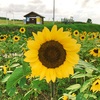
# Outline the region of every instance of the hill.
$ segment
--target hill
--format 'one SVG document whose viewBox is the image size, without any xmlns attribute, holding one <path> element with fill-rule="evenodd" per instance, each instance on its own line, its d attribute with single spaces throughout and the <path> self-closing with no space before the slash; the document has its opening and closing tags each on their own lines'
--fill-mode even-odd
<svg viewBox="0 0 100 100">
<path fill-rule="evenodd" d="M 50 30 L 55 23 L 58 27 L 58 28 L 63 27 L 64 30 L 68 30 L 66 29 L 70 28 L 73 30 L 71 31 L 78 30 L 81 32 L 81 31 L 94 32 L 100 32 L 100 25 L 98 24 L 94 24 L 80 23 L 66 24 L 58 22 L 52 23 L 54 22 L 45 22 L 44 24 L 40 25 L 29 24 L 27 25 L 22 23 L 22 21 L 17 21 L 16 22 L 18 23 L 15 24 L 16 23 L 12 24 L 1 24 L 0 27 L 0 33 L 4 33 L 5 34 L 6 33 L 15 31 L 22 27 L 25 27 L 26 31 L 26 33 L 29 37 L 33 31 L 34 32 L 41 31 L 44 27 L 45 26 L 49 28 Z M 20 23 L 19 25 L 18 22 Z"/>
</svg>

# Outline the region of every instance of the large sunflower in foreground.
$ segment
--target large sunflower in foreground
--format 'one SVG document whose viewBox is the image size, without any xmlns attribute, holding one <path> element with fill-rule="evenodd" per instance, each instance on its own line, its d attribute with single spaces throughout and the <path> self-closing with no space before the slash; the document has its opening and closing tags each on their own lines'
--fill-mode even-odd
<svg viewBox="0 0 100 100">
<path fill-rule="evenodd" d="M 45 27 L 44 28 L 42 31 L 43 32 L 38 32 L 36 35 L 34 32 L 33 37 L 34 35 L 34 40 L 29 40 L 27 43 L 27 47 L 28 45 L 29 50 L 25 52 L 26 59 L 25 57 L 24 61 L 29 62 L 30 66 L 31 66 L 32 74 L 33 78 L 35 76 L 40 76 L 40 80 L 44 78 L 45 78 L 47 82 L 53 81 L 54 83 L 57 77 L 58 78 L 62 78 L 69 77 L 69 75 L 74 73 L 73 70 L 74 65 L 78 63 L 79 57 L 77 53 L 80 49 L 80 44 L 76 44 L 77 42 L 76 40 L 71 38 L 67 33 L 68 32 L 63 32 L 63 28 L 60 28 L 58 31 L 56 25 L 54 25 L 51 30 L 50 32 L 49 29 Z"/>
<path fill-rule="evenodd" d="M 90 89 L 91 90 L 94 92 L 100 91 L 100 79 L 98 79 L 94 81 Z"/>
</svg>

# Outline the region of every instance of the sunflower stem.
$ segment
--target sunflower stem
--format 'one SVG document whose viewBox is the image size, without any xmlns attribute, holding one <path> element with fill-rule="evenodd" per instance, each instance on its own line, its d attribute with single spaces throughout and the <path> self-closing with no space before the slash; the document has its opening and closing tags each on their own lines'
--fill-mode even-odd
<svg viewBox="0 0 100 100">
<path fill-rule="evenodd" d="M 55 82 L 54 84 L 51 80 L 51 100 L 56 100 L 56 93 L 55 86 Z"/>
</svg>

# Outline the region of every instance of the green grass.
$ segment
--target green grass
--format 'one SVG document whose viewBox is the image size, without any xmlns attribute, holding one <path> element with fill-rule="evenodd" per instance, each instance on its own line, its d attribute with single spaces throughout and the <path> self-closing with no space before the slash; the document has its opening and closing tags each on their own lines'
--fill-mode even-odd
<svg viewBox="0 0 100 100">
<path fill-rule="evenodd" d="M 11 20 L 0 19 L 0 25 L 7 25 L 12 24 L 19 25 L 17 24 L 23 25 L 25 23 L 23 21 L 19 20 L 13 20 L 15 21 Z"/>
<path fill-rule="evenodd" d="M 7 33 L 6 34 L 10 32 L 16 31 L 20 29 L 20 27 L 25 27 L 26 29 L 26 33 L 28 36 L 33 35 L 30 33 L 34 32 L 41 31 L 44 27 L 45 26 L 50 29 L 51 29 L 54 24 L 56 24 L 58 28 L 63 27 L 64 31 L 65 30 L 68 28 L 72 28 L 72 31 L 77 30 L 81 31 L 80 32 L 84 31 L 91 32 L 100 32 L 100 25 L 98 24 L 94 24 L 80 23 L 66 24 L 59 22 L 54 22 L 56 23 L 51 22 L 47 22 L 47 21 L 43 23 L 45 24 L 39 25 L 33 24 L 29 24 L 27 25 L 22 22 L 24 21 L 13 21 L 15 22 L 11 21 L 8 21 L 8 22 L 5 20 L 0 20 L 0 32 L 1 34 L 5 33 L 3 34 Z"/>
</svg>

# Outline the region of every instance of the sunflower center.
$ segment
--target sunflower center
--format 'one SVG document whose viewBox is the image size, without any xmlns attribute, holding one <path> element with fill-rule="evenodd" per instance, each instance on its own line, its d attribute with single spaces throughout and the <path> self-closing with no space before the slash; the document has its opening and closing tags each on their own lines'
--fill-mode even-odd
<svg viewBox="0 0 100 100">
<path fill-rule="evenodd" d="M 82 39 L 84 39 L 84 36 L 82 36 Z"/>
<path fill-rule="evenodd" d="M 22 33 L 24 30 L 25 29 L 21 29 Z"/>
<path fill-rule="evenodd" d="M 98 53 L 98 49 L 94 49 L 94 52 L 97 53 Z"/>
<path fill-rule="evenodd" d="M 5 38 L 3 37 L 2 35 L 0 38 L 3 39 Z"/>
<path fill-rule="evenodd" d="M 15 36 L 15 40 L 18 40 L 17 36 L 16 38 Z"/>
<path fill-rule="evenodd" d="M 75 34 L 78 34 L 78 32 L 75 32 Z"/>
<path fill-rule="evenodd" d="M 99 83 L 98 82 L 94 85 L 98 85 Z"/>
<path fill-rule="evenodd" d="M 39 55 L 38 53 L 39 59 L 43 65 L 47 67 L 48 68 L 54 68 L 58 67 L 63 64 L 66 58 L 66 52 L 62 45 L 62 44 L 59 43 L 59 42 L 52 40 L 50 41 L 48 41 L 42 44 L 39 50 Z"/>
</svg>

